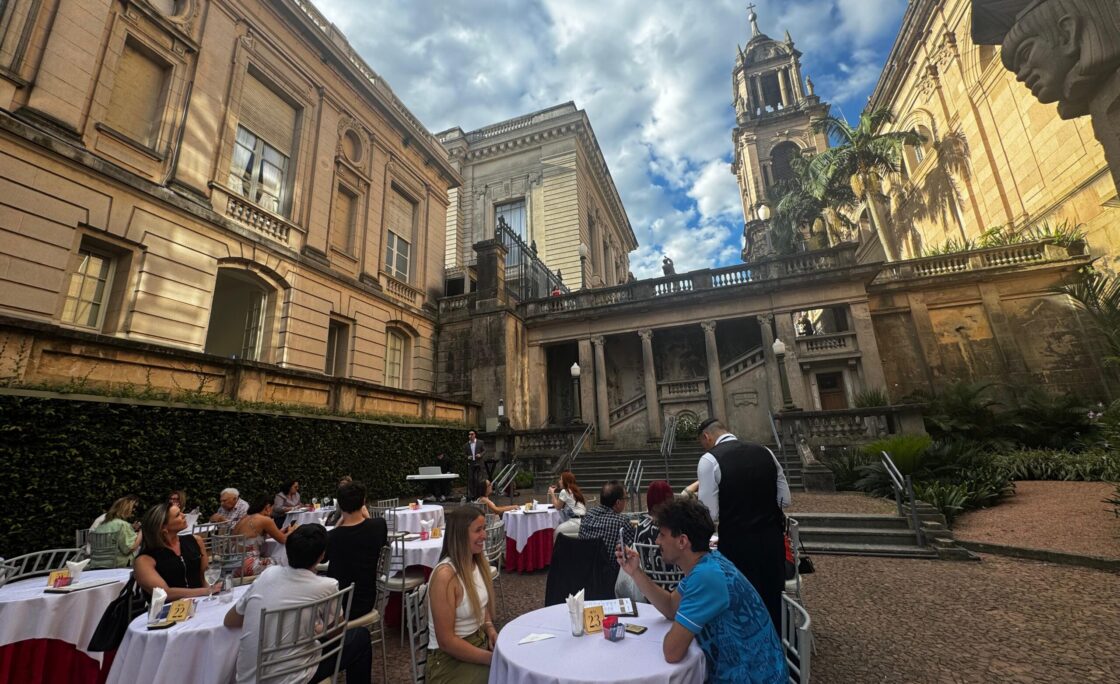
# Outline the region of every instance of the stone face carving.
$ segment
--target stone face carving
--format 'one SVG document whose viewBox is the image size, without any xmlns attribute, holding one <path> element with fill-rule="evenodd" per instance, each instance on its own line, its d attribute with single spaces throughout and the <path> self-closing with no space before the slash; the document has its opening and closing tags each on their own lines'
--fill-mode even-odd
<svg viewBox="0 0 1120 684">
<path fill-rule="evenodd" d="M 1065 120 L 1088 114 L 1090 102 L 1105 79 L 1115 75 L 1120 65 L 1120 5 L 1114 0 L 1035 0 L 1017 15 L 1017 19 L 1003 40 L 1001 57 L 1005 67 L 1016 75 L 1041 103 L 1058 102 L 1058 114 Z"/>
</svg>

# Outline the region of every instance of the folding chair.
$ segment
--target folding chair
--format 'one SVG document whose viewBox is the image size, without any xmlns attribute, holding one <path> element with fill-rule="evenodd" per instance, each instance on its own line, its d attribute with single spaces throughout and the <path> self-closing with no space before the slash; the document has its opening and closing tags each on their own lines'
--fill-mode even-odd
<svg viewBox="0 0 1120 684">
<path fill-rule="evenodd" d="M 376 501 L 376 506 L 380 508 L 396 508 L 400 506 L 399 501 L 399 497 L 393 497 L 395 498 L 384 499 Z"/>
<path fill-rule="evenodd" d="M 348 623 L 346 619 L 353 590 L 352 586 L 328 597 L 280 609 L 261 609 L 259 645 L 257 664 L 257 681 L 262 683 L 279 681 L 324 661 L 333 660 L 333 669 L 328 681 L 336 683 Z"/>
<path fill-rule="evenodd" d="M 789 672 L 789 684 L 808 684 L 810 680 L 810 664 L 813 647 L 811 628 L 811 619 L 806 609 L 789 596 L 783 593 L 782 600 L 781 640 Z"/>
<path fill-rule="evenodd" d="M 504 524 L 500 519 L 493 523 L 488 523 L 486 527 L 486 541 L 485 554 L 490 567 L 492 583 L 499 588 L 501 605 L 504 611 L 504 589 L 501 583 L 501 567 L 504 561 L 504 556 L 506 548 L 506 537 Z M 495 618 L 498 612 L 495 611 Z"/>
<path fill-rule="evenodd" d="M 84 555 L 80 548 L 64 548 L 41 551 L 5 559 L 4 564 L 12 569 L 6 581 L 16 581 L 21 579 L 43 575 L 49 575 L 52 571 L 66 568 L 66 562 L 83 559 Z"/>
<path fill-rule="evenodd" d="M 794 576 L 793 578 L 785 582 L 784 593 L 795 596 L 799 603 L 803 602 L 801 590 L 801 576 L 799 571 L 800 551 L 799 525 L 797 521 L 791 517 L 787 517 L 787 527 L 793 556 Z"/>
<path fill-rule="evenodd" d="M 91 559 L 87 569 L 103 569 L 116 567 L 114 560 L 119 553 L 117 532 L 90 532 L 87 538 L 89 551 L 87 556 Z"/>
<path fill-rule="evenodd" d="M 247 538 L 243 535 L 227 535 L 212 533 L 207 538 L 208 553 L 212 562 L 220 563 L 223 575 L 231 574 L 235 577 L 242 577 L 247 553 Z"/>
<path fill-rule="evenodd" d="M 388 592 L 379 578 L 376 584 L 376 595 L 374 609 L 364 615 L 351 619 L 348 624 L 348 628 L 365 627 L 370 632 L 371 646 L 380 644 L 382 652 L 384 682 L 388 682 L 387 665 L 386 636 L 384 621 L 384 613 L 388 598 Z M 388 545 L 380 550 L 376 572 L 378 578 L 388 575 L 390 559 L 392 551 Z"/>
<path fill-rule="evenodd" d="M 75 529 L 75 547 L 82 550 L 85 555 L 89 556 L 90 552 L 89 541 L 89 534 L 92 530 L 91 528 L 84 529 Z"/>
<path fill-rule="evenodd" d="M 404 611 L 409 637 L 409 650 L 414 682 L 418 683 L 426 680 L 425 668 L 428 655 L 429 631 L 428 612 L 428 585 L 424 584 L 405 598 Z"/>
<path fill-rule="evenodd" d="M 378 587 L 388 593 L 402 593 L 402 605 L 409 595 L 414 592 L 427 581 L 423 569 L 410 569 L 405 565 L 404 556 L 404 534 L 390 533 L 390 542 L 390 561 L 385 573 L 378 575 Z M 403 646 L 405 631 L 403 622 L 401 628 L 401 643 Z M 400 572 L 393 574 L 392 567 L 400 567 Z"/>
</svg>

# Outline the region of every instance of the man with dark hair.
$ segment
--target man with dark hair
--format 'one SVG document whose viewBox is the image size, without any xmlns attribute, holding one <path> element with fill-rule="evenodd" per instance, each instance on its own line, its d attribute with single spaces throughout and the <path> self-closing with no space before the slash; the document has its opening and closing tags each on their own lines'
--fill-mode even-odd
<svg viewBox="0 0 1120 684">
<path fill-rule="evenodd" d="M 586 512 L 580 525 L 579 539 L 596 539 L 603 543 L 606 561 L 610 562 L 614 557 L 614 550 L 618 543 L 620 529 L 623 530 L 625 544 L 633 544 L 635 532 L 628 519 L 621 515 L 625 507 L 626 497 L 624 488 L 616 479 L 604 484 L 601 490 L 599 504 Z"/>
<path fill-rule="evenodd" d="M 467 492 L 468 500 L 472 501 L 484 495 L 483 459 L 485 454 L 485 448 L 483 442 L 477 438 L 477 432 L 471 429 L 468 433 L 468 441 L 464 448 L 464 454 L 467 460 L 468 471 L 467 486 Z"/>
<path fill-rule="evenodd" d="M 339 488 L 337 505 L 342 514 L 337 526 L 329 532 L 325 559 L 330 562 L 327 576 L 337 579 L 340 590 L 354 585 L 349 617 L 353 619 L 367 614 L 374 608 L 376 596 L 376 572 L 380 554 L 387 541 L 387 524 L 383 518 L 369 518 L 366 508 L 366 490 L 362 483 L 354 481 Z"/>
<path fill-rule="evenodd" d="M 304 524 L 290 534 L 285 543 L 289 567 L 271 566 L 264 571 L 225 616 L 224 623 L 226 627 L 241 628 L 235 681 L 242 684 L 258 681 L 257 663 L 261 629 L 260 618 L 262 609 L 282 609 L 326 598 L 338 591 L 338 580 L 316 575 L 314 569 L 323 560 L 328 540 L 326 529 L 320 524 Z M 347 682 L 366 683 L 371 682 L 372 653 L 368 632 L 360 627 L 346 631 L 340 666 L 345 668 Z M 317 649 L 306 653 L 307 666 L 274 681 L 280 684 L 300 684 L 319 681 L 331 675 L 335 662 L 333 658 L 326 659 L 316 668 L 309 663 L 318 655 Z M 292 637 L 290 631 L 286 631 L 284 638 Z M 286 628 L 294 629 L 294 622 Z"/>
<path fill-rule="evenodd" d="M 731 562 L 717 551 L 709 551 L 709 541 L 714 531 L 714 524 L 706 508 L 698 502 L 690 500 L 671 501 L 658 506 L 656 517 L 659 528 L 657 542 L 665 563 L 679 567 L 685 575 L 674 591 L 669 592 L 653 583 L 641 569 L 637 552 L 630 548 L 619 549 L 617 557 L 623 571 L 633 578 L 638 588 L 663 616 L 674 622 L 663 642 L 663 653 L 667 662 L 676 663 L 684 658 L 692 641 L 696 639 L 707 660 L 708 682 L 784 684 L 788 679 L 785 657 L 776 631 L 771 627 L 769 615 L 758 594 Z"/>
<path fill-rule="evenodd" d="M 720 552 L 735 565 L 757 591 L 771 616 L 775 630 L 781 630 L 781 595 L 784 588 L 784 516 L 778 503 L 778 466 L 772 453 L 762 445 L 741 442 L 716 419 L 708 419 L 700 424 L 699 442 L 706 452 L 698 463 L 699 499 L 708 509 L 713 519 L 719 521 L 720 537 Z"/>
</svg>

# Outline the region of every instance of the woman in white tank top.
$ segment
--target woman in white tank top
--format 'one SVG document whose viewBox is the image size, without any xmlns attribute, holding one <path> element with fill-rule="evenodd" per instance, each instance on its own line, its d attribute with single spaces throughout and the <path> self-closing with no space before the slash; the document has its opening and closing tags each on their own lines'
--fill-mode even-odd
<svg viewBox="0 0 1120 684">
<path fill-rule="evenodd" d="M 490 567 L 485 556 L 486 533 L 485 518 L 477 509 L 464 507 L 451 510 L 446 517 L 447 527 L 440 560 L 431 576 L 428 587 L 429 621 L 429 653 L 426 670 L 426 679 L 430 684 L 487 682 L 493 650 L 497 637 L 492 616 L 492 589 Z"/>
</svg>

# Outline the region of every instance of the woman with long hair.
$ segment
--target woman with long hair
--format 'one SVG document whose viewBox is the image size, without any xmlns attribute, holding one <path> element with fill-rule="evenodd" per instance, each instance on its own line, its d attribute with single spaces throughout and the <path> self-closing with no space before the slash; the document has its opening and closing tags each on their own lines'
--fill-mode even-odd
<svg viewBox="0 0 1120 684">
<path fill-rule="evenodd" d="M 179 535 L 187 526 L 186 518 L 179 507 L 164 503 L 150 508 L 143 517 L 141 529 L 142 541 L 140 552 L 134 562 L 134 574 L 137 581 L 145 592 L 149 594 L 157 587 L 165 589 L 169 601 L 185 598 L 208 596 L 211 592 L 211 588 L 204 578 L 204 571 L 209 562 L 204 543 L 201 538 L 193 534 Z"/>
<path fill-rule="evenodd" d="M 98 534 L 111 534 L 116 542 L 114 547 L 100 547 L 92 549 L 89 569 L 112 568 L 124 568 L 130 564 L 140 542 L 140 536 L 131 520 L 139 498 L 134 495 L 127 495 L 116 500 L 107 511 L 103 521 L 91 531 Z"/>
<path fill-rule="evenodd" d="M 558 525 L 554 537 L 563 534 L 573 538 L 578 536 L 582 517 L 586 514 L 586 501 L 572 471 L 565 471 L 561 473 L 558 485 L 550 485 L 548 492 L 552 500 L 553 507 L 561 511 L 563 521 Z"/>
<path fill-rule="evenodd" d="M 261 552 L 266 536 L 274 539 L 281 544 L 285 544 L 288 536 L 292 530 L 290 527 L 279 528 L 272 516 L 273 505 L 271 497 L 266 495 L 255 498 L 247 510 L 247 515 L 232 529 L 232 534 L 246 536 L 246 557 L 240 573 L 241 576 L 257 575 L 273 562 L 270 558 L 262 557 Z"/>
<path fill-rule="evenodd" d="M 487 682 L 492 656 L 498 634 L 493 622 L 492 602 L 493 591 L 489 564 L 485 556 L 486 534 L 485 517 L 477 508 L 461 507 L 451 510 L 446 517 L 446 531 L 439 562 L 434 569 L 428 585 L 429 623 L 431 627 L 426 675 L 430 684 Z"/>
<path fill-rule="evenodd" d="M 647 510 L 638 521 L 638 527 L 635 537 L 635 544 L 647 544 L 654 545 L 654 549 L 643 549 L 642 553 L 647 554 L 647 561 L 654 564 L 661 556 L 660 550 L 656 545 L 656 540 L 660 530 L 656 517 L 656 511 L 663 503 L 674 500 L 674 493 L 668 481 L 664 480 L 655 480 L 648 485 L 646 493 Z M 619 572 L 615 586 L 615 595 L 619 598 L 628 597 L 637 602 L 648 602 L 630 575 L 624 572 Z"/>
</svg>

